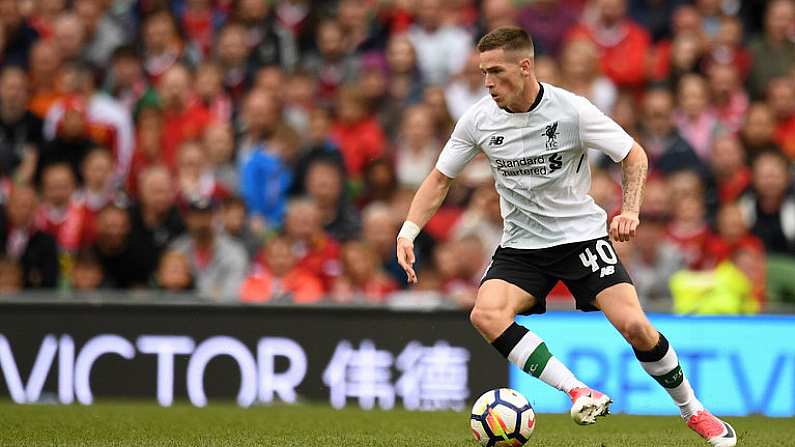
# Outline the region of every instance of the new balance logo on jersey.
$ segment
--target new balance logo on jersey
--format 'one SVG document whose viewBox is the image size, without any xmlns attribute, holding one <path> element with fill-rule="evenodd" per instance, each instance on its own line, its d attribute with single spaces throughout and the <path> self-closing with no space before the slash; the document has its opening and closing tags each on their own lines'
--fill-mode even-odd
<svg viewBox="0 0 795 447">
<path fill-rule="evenodd" d="M 504 140 L 504 136 L 496 135 L 495 136 L 491 136 L 489 143 L 490 146 L 497 146 L 502 145 Z"/>
<path fill-rule="evenodd" d="M 555 122 L 546 126 L 543 135 L 547 138 L 546 145 L 546 150 L 554 149 L 558 148 L 558 142 L 557 138 L 559 134 L 558 129 L 558 122 Z"/>
</svg>

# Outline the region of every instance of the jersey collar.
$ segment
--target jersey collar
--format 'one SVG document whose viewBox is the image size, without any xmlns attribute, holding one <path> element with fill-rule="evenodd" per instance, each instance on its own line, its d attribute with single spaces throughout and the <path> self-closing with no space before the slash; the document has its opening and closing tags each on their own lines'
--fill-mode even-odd
<svg viewBox="0 0 795 447">
<path fill-rule="evenodd" d="M 530 106 L 528 110 L 524 112 L 512 112 L 506 108 L 501 108 L 504 112 L 510 115 L 517 115 L 526 114 L 531 112 L 535 110 L 539 105 L 543 97 L 544 93 L 544 87 L 542 83 L 538 81 L 539 90 L 537 95 L 534 101 Z"/>
</svg>

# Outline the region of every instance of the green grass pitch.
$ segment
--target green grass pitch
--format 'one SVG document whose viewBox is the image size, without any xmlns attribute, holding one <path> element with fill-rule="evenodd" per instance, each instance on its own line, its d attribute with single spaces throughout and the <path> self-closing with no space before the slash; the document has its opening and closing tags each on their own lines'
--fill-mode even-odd
<svg viewBox="0 0 795 447">
<path fill-rule="evenodd" d="M 106 402 L 91 406 L 17 405 L 0 402 L 0 446 L 24 447 L 29 446 L 211 446 L 215 447 L 268 446 L 398 447 L 402 446 L 477 447 L 468 430 L 468 414 L 449 412 L 364 411 L 351 409 L 337 411 L 322 405 L 277 406 L 242 409 L 231 405 L 215 404 L 201 409 L 182 404 L 163 409 L 151 403 L 128 403 Z M 578 427 L 565 415 L 541 414 L 529 446 L 594 447 L 681 447 L 706 445 L 676 417 L 644 417 L 616 415 L 601 420 L 596 426 Z M 774 419 L 759 417 L 728 418 L 740 435 L 738 446 L 760 447 L 795 446 L 795 419 Z"/>
</svg>

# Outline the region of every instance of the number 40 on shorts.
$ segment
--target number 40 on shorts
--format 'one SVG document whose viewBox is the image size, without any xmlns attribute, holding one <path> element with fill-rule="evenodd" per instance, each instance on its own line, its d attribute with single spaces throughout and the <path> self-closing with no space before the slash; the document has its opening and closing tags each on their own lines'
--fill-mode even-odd
<svg viewBox="0 0 795 447">
<path fill-rule="evenodd" d="M 592 272 L 596 272 L 601 270 L 600 277 L 612 275 L 615 271 L 615 265 L 619 260 L 612 246 L 606 240 L 600 239 L 596 241 L 595 247 L 598 256 L 592 252 L 589 246 L 579 255 L 579 257 L 584 267 L 591 268 Z M 600 266 L 599 260 L 601 260 L 604 265 Z"/>
</svg>

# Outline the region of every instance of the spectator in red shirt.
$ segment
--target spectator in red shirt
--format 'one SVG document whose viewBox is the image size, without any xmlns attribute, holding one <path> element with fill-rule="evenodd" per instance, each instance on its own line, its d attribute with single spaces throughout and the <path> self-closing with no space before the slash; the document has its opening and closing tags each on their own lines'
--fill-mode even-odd
<svg viewBox="0 0 795 447">
<path fill-rule="evenodd" d="M 197 49 L 204 57 L 208 56 L 213 45 L 214 35 L 218 26 L 224 18 L 224 14 L 213 6 L 211 0 L 190 0 L 184 2 L 184 10 L 181 15 L 181 24 L 189 44 Z"/>
<path fill-rule="evenodd" d="M 136 147 L 131 161 L 130 172 L 127 181 L 126 189 L 133 197 L 137 197 L 138 193 L 138 180 L 141 173 L 150 167 L 163 164 L 164 162 L 161 150 L 161 142 L 164 138 L 163 135 L 162 112 L 159 107 L 148 106 L 142 108 L 139 112 L 137 120 L 136 139 Z"/>
<path fill-rule="evenodd" d="M 741 84 L 737 67 L 731 64 L 715 63 L 708 68 L 708 79 L 714 110 L 718 121 L 722 127 L 733 133 L 739 131 L 749 106 L 749 98 Z"/>
<path fill-rule="evenodd" d="M 765 249 L 761 240 L 749 232 L 741 207 L 735 203 L 723 205 L 717 215 L 716 234 L 711 237 L 706 245 L 706 266 L 713 266 L 723 261 L 732 259 L 739 250 L 750 250 L 757 254 L 764 264 Z M 756 282 L 759 278 L 751 278 Z"/>
<path fill-rule="evenodd" d="M 751 171 L 746 162 L 746 156 L 741 142 L 734 136 L 724 132 L 716 138 L 713 148 L 710 162 L 713 176 L 717 184 L 719 201 L 722 204 L 732 203 L 740 197 L 747 189 L 751 182 Z"/>
<path fill-rule="evenodd" d="M 776 126 L 774 136 L 774 140 L 785 154 L 791 159 L 795 159 L 795 81 L 789 78 L 782 77 L 770 79 L 767 89 L 767 102 L 774 114 L 776 121 Z"/>
<path fill-rule="evenodd" d="M 706 218 L 706 208 L 703 191 L 703 187 L 697 175 L 687 170 L 671 177 L 669 183 L 672 187 L 670 197 L 676 197 L 672 204 L 672 219 L 668 225 L 667 233 L 670 240 L 679 247 L 688 268 L 697 270 L 703 268 L 704 256 L 704 247 L 711 234 Z"/>
<path fill-rule="evenodd" d="M 186 67 L 178 64 L 164 73 L 158 85 L 158 92 L 163 111 L 163 131 L 161 140 L 163 159 L 166 165 L 173 170 L 176 166 L 177 151 L 180 145 L 186 141 L 200 137 L 204 129 L 211 120 L 210 114 L 206 107 L 200 103 L 194 95 L 192 89 L 194 78 Z"/>
<path fill-rule="evenodd" d="M 70 167 L 63 163 L 48 165 L 43 171 L 41 184 L 42 200 L 37 215 L 37 223 L 38 227 L 55 238 L 61 249 L 70 252 L 76 252 L 80 247 L 85 220 L 84 207 L 75 195 L 76 187 L 76 180 Z"/>
<path fill-rule="evenodd" d="M 336 103 L 336 119 L 331 130 L 331 134 L 338 144 L 343 156 L 348 174 L 355 179 L 359 179 L 367 163 L 372 160 L 379 158 L 384 151 L 386 144 L 385 136 L 375 117 L 368 113 L 367 107 L 362 95 L 357 88 L 351 84 L 340 89 Z"/>
<path fill-rule="evenodd" d="M 373 249 L 364 242 L 352 241 L 343 245 L 342 254 L 343 274 L 335 281 L 331 297 L 336 303 L 361 303 L 380 304 L 385 302 L 387 295 L 397 290 L 397 284 L 383 270 Z"/>
<path fill-rule="evenodd" d="M 324 291 L 322 282 L 315 274 L 300 265 L 291 249 L 291 244 L 285 236 L 278 236 L 269 240 L 265 245 L 263 258 L 252 267 L 252 271 L 244 281 L 241 287 L 241 300 L 245 302 L 265 302 L 284 299 L 297 304 L 308 304 L 320 301 L 323 297 Z"/>
<path fill-rule="evenodd" d="M 288 204 L 284 226 L 284 235 L 290 242 L 292 251 L 298 260 L 298 265 L 318 276 L 323 283 L 324 291 L 328 292 L 335 280 L 341 274 L 340 253 L 340 244 L 325 233 L 322 227 L 320 212 L 317 206 L 311 199 L 295 199 Z"/>
<path fill-rule="evenodd" d="M 641 27 L 626 17 L 626 0 L 595 0 L 593 4 L 594 8 L 594 17 L 587 19 L 576 25 L 569 32 L 567 39 L 586 38 L 594 42 L 600 48 L 602 72 L 620 87 L 627 87 L 632 88 L 641 86 L 646 81 L 646 62 L 651 43 L 649 34 Z"/>
<path fill-rule="evenodd" d="M 753 285 L 753 295 L 760 303 L 765 301 L 766 283 L 766 258 L 764 245 L 760 239 L 749 232 L 741 207 L 736 204 L 729 204 L 722 207 L 718 213 L 716 226 L 717 234 L 711 237 L 708 241 L 705 248 L 706 266 L 713 267 L 722 262 L 728 260 L 735 262 L 738 266 L 749 278 Z"/>
</svg>

